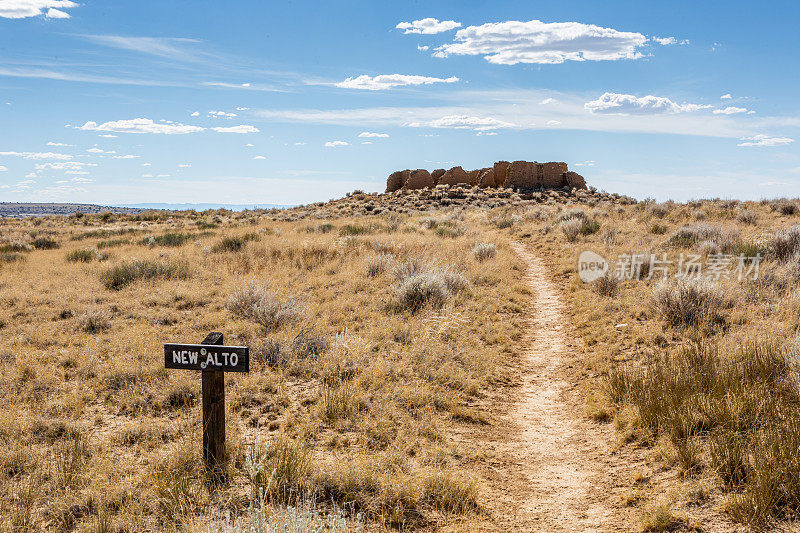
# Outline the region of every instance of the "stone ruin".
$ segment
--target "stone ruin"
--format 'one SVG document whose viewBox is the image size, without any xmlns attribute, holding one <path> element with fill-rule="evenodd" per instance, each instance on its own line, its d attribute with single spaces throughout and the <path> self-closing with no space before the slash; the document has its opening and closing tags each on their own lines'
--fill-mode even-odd
<svg viewBox="0 0 800 533">
<path fill-rule="evenodd" d="M 569 171 L 566 163 L 560 162 L 543 163 L 522 161 L 498 161 L 491 167 L 466 171 L 459 165 L 448 170 L 438 169 L 431 173 L 424 169 L 396 171 L 388 177 L 386 192 L 392 192 L 402 189 L 410 190 L 415 189 L 433 188 L 439 185 L 462 185 L 486 188 L 509 188 L 515 190 L 567 189 L 588 189 L 584 178 L 577 173 Z"/>
</svg>

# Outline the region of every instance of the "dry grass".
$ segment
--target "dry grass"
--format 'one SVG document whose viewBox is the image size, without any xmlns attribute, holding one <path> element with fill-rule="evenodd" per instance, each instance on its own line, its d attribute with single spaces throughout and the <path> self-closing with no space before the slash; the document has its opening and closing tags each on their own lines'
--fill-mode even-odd
<svg viewBox="0 0 800 533">
<path fill-rule="evenodd" d="M 0 221 L 3 261 L 0 265 L 0 323 L 7 341 L 0 352 L 0 399 L 5 407 L 0 418 L 0 531 L 204 531 L 210 516 L 232 516 L 244 525 L 272 523 L 275 527 L 335 520 L 340 532 L 365 521 L 374 529 L 431 527 L 476 510 L 477 487 L 470 475 L 474 465 L 456 436 L 458 428 L 492 419 L 474 400 L 509 381 L 514 343 L 523 326 L 518 303 L 524 298 L 517 260 L 506 243 L 509 230 L 486 224 L 486 212 L 439 213 L 431 230 L 416 217 L 398 214 L 315 221 L 275 222 L 269 214 L 211 212 L 168 215 L 53 217 L 38 221 L 39 236 L 58 242 L 60 248 L 32 247 L 31 221 Z M 200 458 L 200 380 L 197 373 L 163 370 L 162 342 L 198 342 L 211 330 L 225 332 L 226 343 L 252 346 L 251 373 L 226 378 L 228 463 L 223 479 L 208 487 Z M 480 263 L 471 252 L 475 242 L 498 242 L 494 255 Z M 436 286 L 431 297 L 419 276 Z"/>
<path fill-rule="evenodd" d="M 561 216 L 567 220 L 601 219 L 605 231 L 580 237 L 576 227 L 566 234 L 534 219 L 519 231 L 550 262 L 572 304 L 574 322 L 587 347 L 587 370 L 600 375 L 586 413 L 599 420 L 613 419 L 622 441 L 649 446 L 664 464 L 660 467 L 679 474 L 671 482 L 664 478 L 650 488 L 654 493 L 675 490 L 675 500 L 647 499 L 632 502 L 641 508 L 643 529 L 659 531 L 692 527 L 682 512 L 687 509 L 712 513 L 722 508 L 731 519 L 759 529 L 800 514 L 800 471 L 790 454 L 800 443 L 800 360 L 795 339 L 800 323 L 800 229 L 791 222 L 798 203 L 794 200 L 760 203 L 708 200 L 682 204 L 655 204 L 647 201 L 636 205 L 580 207 L 584 214 L 573 214 L 578 207 L 564 209 Z M 646 259 L 639 273 L 607 287 L 603 281 L 584 285 L 577 276 L 576 260 L 581 251 L 590 249 L 613 261 L 624 254 L 660 259 L 665 254 L 673 261 L 668 279 L 652 270 Z M 707 267 L 712 256 L 731 254 L 731 275 L 715 276 Z M 741 281 L 736 269 L 739 254 L 762 257 L 756 280 L 745 265 Z M 684 270 L 690 257 L 699 258 L 702 268 L 683 271 L 698 280 L 674 279 L 682 253 Z M 689 487 L 699 479 L 710 487 L 699 501 Z M 613 240 L 604 233 L 613 230 Z"/>
</svg>

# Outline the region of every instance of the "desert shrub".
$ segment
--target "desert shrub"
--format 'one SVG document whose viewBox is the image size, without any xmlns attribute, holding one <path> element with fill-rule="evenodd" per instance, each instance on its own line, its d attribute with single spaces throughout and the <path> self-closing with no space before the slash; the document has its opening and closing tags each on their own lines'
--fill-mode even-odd
<svg viewBox="0 0 800 533">
<path fill-rule="evenodd" d="M 509 228 L 513 226 L 515 221 L 513 217 L 508 215 L 504 215 L 492 219 L 491 221 L 493 225 L 499 229 L 505 229 Z"/>
<path fill-rule="evenodd" d="M 773 202 L 770 207 L 774 211 L 787 216 L 796 214 L 798 210 L 797 204 L 792 201 L 785 199 L 781 199 Z"/>
<path fill-rule="evenodd" d="M 396 285 L 394 289 L 395 295 L 403 308 L 409 310 L 413 313 L 418 311 L 427 305 L 435 307 L 440 307 L 445 304 L 451 293 L 444 278 L 441 274 L 432 272 L 425 272 L 412 275 Z"/>
<path fill-rule="evenodd" d="M 559 223 L 575 219 L 580 220 L 588 219 L 589 217 L 587 213 L 582 209 L 570 209 L 562 212 L 558 215 L 556 219 L 556 223 Z"/>
<path fill-rule="evenodd" d="M 439 220 L 435 218 L 431 217 L 422 217 L 419 222 L 422 226 L 427 229 L 436 229 L 439 224 Z"/>
<path fill-rule="evenodd" d="M 497 251 L 496 245 L 492 243 L 477 243 L 473 248 L 471 252 L 473 256 L 477 261 L 481 262 L 494 257 L 496 255 Z"/>
<path fill-rule="evenodd" d="M 330 348 L 330 341 L 328 337 L 316 333 L 309 329 L 302 329 L 295 337 L 292 343 L 292 355 L 298 359 L 315 358 L 327 352 Z"/>
<path fill-rule="evenodd" d="M 668 229 L 668 225 L 664 224 L 655 223 L 651 225 L 649 230 L 651 234 L 658 235 L 662 235 L 666 233 Z"/>
<path fill-rule="evenodd" d="M 742 223 L 751 225 L 755 225 L 758 220 L 758 214 L 756 211 L 748 210 L 742 210 L 737 216 L 737 220 Z"/>
<path fill-rule="evenodd" d="M 40 237 L 33 240 L 31 244 L 35 249 L 44 250 L 50 249 L 54 249 L 59 247 L 59 243 L 51 238 L 44 237 Z"/>
<path fill-rule="evenodd" d="M 575 241 L 582 231 L 584 220 L 579 218 L 572 218 L 560 222 L 558 226 L 562 233 L 569 242 Z"/>
<path fill-rule="evenodd" d="M 184 233 L 169 232 L 158 236 L 150 236 L 146 237 L 140 241 L 140 244 L 148 246 L 160 246 L 175 247 L 182 246 L 187 241 L 191 239 L 191 235 Z"/>
<path fill-rule="evenodd" d="M 649 210 L 652 217 L 659 218 L 663 218 L 668 215 L 670 211 L 670 206 L 663 204 L 652 204 Z"/>
<path fill-rule="evenodd" d="M 110 317 L 106 311 L 98 309 L 90 309 L 78 316 L 79 329 L 88 333 L 97 333 L 107 329 L 110 325 Z"/>
<path fill-rule="evenodd" d="M 714 284 L 705 280 L 685 279 L 677 280 L 663 280 L 653 288 L 651 303 L 652 307 L 662 316 L 669 325 L 675 327 L 682 326 L 686 327 L 699 326 L 716 319 L 718 314 L 722 309 L 725 301 L 722 291 Z"/>
<path fill-rule="evenodd" d="M 109 258 L 109 252 L 101 252 L 95 248 L 86 248 L 84 249 L 78 249 L 70 251 L 66 255 L 66 260 L 69 262 L 81 262 L 86 263 L 94 261 L 103 261 Z"/>
<path fill-rule="evenodd" d="M 537 207 L 526 209 L 522 214 L 523 220 L 530 221 L 546 221 L 550 219 L 551 213 L 548 209 L 543 206 L 537 206 Z"/>
<path fill-rule="evenodd" d="M 391 255 L 383 253 L 369 257 L 365 262 L 365 268 L 368 276 L 372 277 L 376 277 L 387 271 L 392 265 L 394 261 Z"/>
<path fill-rule="evenodd" d="M 293 299 L 284 300 L 276 293 L 260 285 L 251 283 L 239 288 L 229 296 L 226 304 L 227 308 L 234 314 L 253 320 L 268 329 L 278 328 L 288 323 L 300 321 L 307 313 L 307 308 Z"/>
<path fill-rule="evenodd" d="M 618 292 L 620 280 L 609 272 L 603 276 L 592 282 L 591 286 L 593 290 L 602 296 L 611 297 L 615 295 Z"/>
<path fill-rule="evenodd" d="M 0 253 L 8 253 L 27 252 L 33 250 L 33 247 L 29 244 L 20 241 L 10 240 L 0 244 Z"/>
<path fill-rule="evenodd" d="M 5 263 L 12 263 L 20 261 L 24 261 L 26 258 L 25 256 L 19 253 L 13 252 L 0 252 L 0 264 Z"/>
<path fill-rule="evenodd" d="M 392 269 L 392 275 L 396 281 L 402 281 L 416 274 L 429 271 L 435 267 L 429 260 L 418 256 L 414 256 L 395 263 Z"/>
<path fill-rule="evenodd" d="M 708 224 L 698 224 L 694 225 L 685 225 L 678 228 L 668 241 L 672 246 L 686 247 L 690 247 L 699 243 L 712 243 L 704 245 L 707 252 L 713 246 L 714 251 L 711 253 L 730 253 L 741 240 L 739 232 L 734 229 L 724 229 L 720 226 L 716 226 Z"/>
<path fill-rule="evenodd" d="M 784 261 L 791 257 L 796 253 L 800 251 L 800 225 L 794 225 L 787 229 L 779 230 L 769 235 L 767 240 L 771 254 L 778 259 Z"/>
<path fill-rule="evenodd" d="M 118 290 L 139 280 L 156 280 L 183 279 L 188 278 L 190 273 L 188 263 L 182 262 L 173 262 L 153 260 L 136 260 L 128 262 L 124 262 L 115 266 L 108 268 L 101 273 L 100 278 L 104 286 L 108 289 Z"/>
</svg>

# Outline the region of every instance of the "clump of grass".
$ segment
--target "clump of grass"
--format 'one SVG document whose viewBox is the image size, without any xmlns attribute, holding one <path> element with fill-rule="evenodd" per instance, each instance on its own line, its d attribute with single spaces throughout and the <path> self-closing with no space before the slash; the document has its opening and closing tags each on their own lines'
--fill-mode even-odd
<svg viewBox="0 0 800 533">
<path fill-rule="evenodd" d="M 580 230 L 579 230 L 581 235 L 588 235 L 596 233 L 600 228 L 600 223 L 593 219 L 586 218 L 582 220 Z"/>
<path fill-rule="evenodd" d="M 212 251 L 216 253 L 233 253 L 238 252 L 244 249 L 247 242 L 251 241 L 258 240 L 258 235 L 254 233 L 249 233 L 242 236 L 234 236 L 224 237 L 212 247 Z"/>
<path fill-rule="evenodd" d="M 694 225 L 685 225 L 678 228 L 668 241 L 670 245 L 681 247 L 690 247 L 700 243 L 706 243 L 704 246 L 706 252 L 719 253 L 730 253 L 741 240 L 739 233 L 734 229 L 723 229 L 722 227 L 709 224 L 696 224 Z"/>
<path fill-rule="evenodd" d="M 154 260 L 136 260 L 125 262 L 109 268 L 101 273 L 100 280 L 107 289 L 118 290 L 140 280 L 158 280 L 183 279 L 188 278 L 190 273 L 188 264 L 183 262 L 173 262 Z"/>
<path fill-rule="evenodd" d="M 27 258 L 25 256 L 19 253 L 13 252 L 0 252 L 0 263 L 12 263 L 16 262 L 23 261 Z"/>
<path fill-rule="evenodd" d="M 44 250 L 55 249 L 59 247 L 59 243 L 53 239 L 46 237 L 40 237 L 35 239 L 31 242 L 31 246 L 36 249 L 40 250 Z"/>
<path fill-rule="evenodd" d="M 666 233 L 668 229 L 668 225 L 664 224 L 655 223 L 650 226 L 650 233 L 656 235 L 662 235 Z"/>
<path fill-rule="evenodd" d="M 79 262 L 86 263 L 94 261 L 103 261 L 109 258 L 109 252 L 101 252 L 96 248 L 85 248 L 83 249 L 78 249 L 70 251 L 66 255 L 66 260 L 69 262 Z"/>
<path fill-rule="evenodd" d="M 287 437 L 280 437 L 256 448 L 251 448 L 247 450 L 245 469 L 252 486 L 254 501 L 261 495 L 284 502 L 290 502 L 301 497 L 309 486 L 312 470 L 312 460 L 311 453 L 302 442 L 292 440 Z"/>
<path fill-rule="evenodd" d="M 608 271 L 607 273 L 591 283 L 591 285 L 594 291 L 602 296 L 608 297 L 612 297 L 617 294 L 621 281 L 615 276 L 611 275 Z"/>
<path fill-rule="evenodd" d="M 556 223 L 560 223 L 572 220 L 585 220 L 589 218 L 588 214 L 582 209 L 570 209 L 564 211 L 558 215 L 556 219 Z"/>
<path fill-rule="evenodd" d="M 714 284 L 705 280 L 685 279 L 677 280 L 663 280 L 654 288 L 651 301 L 654 309 L 672 327 L 697 327 L 717 319 L 725 301 L 722 291 Z"/>
<path fill-rule="evenodd" d="M 227 298 L 227 308 L 234 314 L 253 320 L 268 329 L 278 328 L 288 323 L 300 321 L 307 313 L 307 308 L 293 299 L 284 300 L 280 298 L 278 294 L 258 284 L 250 283 L 236 290 Z"/>
<path fill-rule="evenodd" d="M 186 242 L 191 239 L 191 235 L 184 233 L 169 232 L 158 236 L 150 236 L 143 238 L 140 244 L 150 246 L 159 246 L 176 247 L 181 246 Z"/>
<path fill-rule="evenodd" d="M 471 252 L 472 255 L 477 261 L 482 262 L 489 259 L 494 257 L 497 253 L 497 249 L 495 243 L 476 243 Z"/>
<path fill-rule="evenodd" d="M 94 334 L 102 331 L 106 329 L 110 326 L 110 319 L 109 315 L 106 311 L 99 309 L 90 309 L 78 316 L 79 328 L 85 332 Z"/>
<path fill-rule="evenodd" d="M 385 253 L 380 253 L 367 258 L 365 264 L 365 268 L 368 276 L 372 277 L 376 277 L 387 271 L 392 265 L 394 261 L 392 256 Z"/>
<path fill-rule="evenodd" d="M 345 224 L 340 228 L 339 233 L 340 236 L 355 236 L 367 234 L 372 232 L 372 228 L 366 226 L 355 224 Z"/>
<path fill-rule="evenodd" d="M 441 237 L 450 238 L 456 238 L 461 236 L 466 233 L 466 227 L 461 224 L 450 224 L 446 225 L 440 224 L 434 230 L 435 234 Z"/>
<path fill-rule="evenodd" d="M 34 249 L 30 244 L 18 241 L 8 241 L 0 244 L 0 253 L 7 253 L 28 252 Z"/>
<path fill-rule="evenodd" d="M 683 527 L 686 523 L 686 519 L 675 514 L 669 501 L 665 498 L 660 498 L 655 501 L 645 506 L 642 512 L 642 530 L 646 532 L 651 532 L 658 533 L 677 530 Z"/>
<path fill-rule="evenodd" d="M 668 215 L 671 210 L 670 206 L 663 204 L 652 204 L 649 210 L 651 215 L 656 218 L 663 218 Z"/>
</svg>

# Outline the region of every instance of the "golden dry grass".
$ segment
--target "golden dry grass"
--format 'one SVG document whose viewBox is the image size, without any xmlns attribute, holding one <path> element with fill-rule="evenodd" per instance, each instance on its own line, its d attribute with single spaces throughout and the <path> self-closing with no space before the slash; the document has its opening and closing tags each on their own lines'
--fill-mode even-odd
<svg viewBox="0 0 800 533">
<path fill-rule="evenodd" d="M 0 403 L 0 522 L 9 531 L 113 531 L 204 530 L 213 516 L 253 517 L 247 508 L 264 496 L 263 514 L 282 513 L 283 505 L 313 501 L 323 514 L 336 505 L 346 521 L 360 520 L 370 526 L 426 527 L 475 510 L 477 486 L 453 428 L 484 422 L 488 415 L 476 407 L 476 399 L 505 381 L 513 345 L 521 332 L 519 268 L 504 231 L 487 222 L 487 212 L 479 211 L 426 224 L 417 217 L 373 216 L 345 220 L 278 222 L 257 214 L 187 213 L 163 216 L 90 216 L 2 222 L 0 278 Z M 199 342 L 210 330 L 224 332 L 226 343 L 251 345 L 251 373 L 226 377 L 229 466 L 223 483 L 207 487 L 200 463 L 200 375 L 163 369 L 163 342 Z M 293 320 L 258 320 L 265 314 L 242 312 L 230 299 L 238 291 L 255 284 L 275 300 L 297 306 Z M 445 292 L 434 301 L 403 304 L 398 289 L 411 262 L 445 285 Z M 476 242 L 495 244 L 495 254 L 472 255 Z"/>
</svg>

